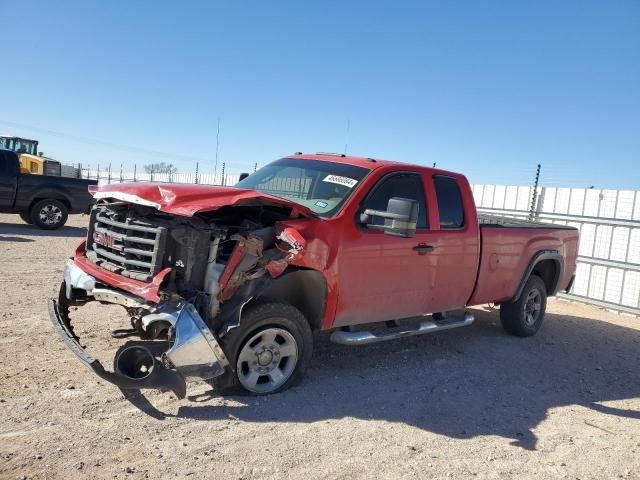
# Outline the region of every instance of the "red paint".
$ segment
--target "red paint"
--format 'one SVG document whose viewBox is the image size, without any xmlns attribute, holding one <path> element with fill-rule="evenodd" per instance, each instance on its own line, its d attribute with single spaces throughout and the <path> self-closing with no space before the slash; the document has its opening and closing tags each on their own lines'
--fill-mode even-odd
<svg viewBox="0 0 640 480">
<path fill-rule="evenodd" d="M 511 299 L 517 291 L 523 273 L 527 268 L 530 261 L 537 252 L 548 249 L 556 250 L 565 258 L 565 266 L 560 285 L 563 288 L 567 286 L 575 269 L 578 246 L 578 235 L 576 231 L 570 230 L 487 227 L 483 226 L 482 231 L 483 244 L 477 288 L 469 303 L 473 305 L 491 302 L 498 303 Z"/>
<path fill-rule="evenodd" d="M 139 281 L 125 277 L 101 268 L 93 263 L 86 257 L 85 242 L 83 241 L 77 248 L 75 253 L 74 260 L 75 264 L 84 271 L 96 278 L 100 282 L 112 287 L 121 289 L 135 295 L 152 302 L 156 303 L 160 301 L 159 291 L 162 283 L 167 275 L 171 272 L 171 268 L 166 268 L 159 272 L 150 283 Z"/>
<path fill-rule="evenodd" d="M 239 286 L 238 279 L 234 282 L 231 281 L 234 273 L 247 252 L 247 248 L 244 238 L 236 244 L 228 261 L 225 269 L 219 280 L 220 288 L 220 292 L 219 296 L 221 301 L 224 301 L 230 298 Z"/>
<path fill-rule="evenodd" d="M 293 208 L 294 214 L 305 215 L 312 213 L 308 208 L 285 199 L 252 190 L 229 187 L 181 184 L 129 183 L 113 184 L 101 186 L 97 194 L 108 197 L 111 192 L 116 198 L 120 193 L 131 197 L 132 201 L 137 199 L 157 206 L 160 211 L 180 216 L 192 216 L 199 212 L 213 211 L 225 206 L 254 205 L 278 205 Z"/>
<path fill-rule="evenodd" d="M 122 192 L 156 204 L 161 211 L 177 215 L 192 215 L 197 212 L 215 210 L 224 206 L 270 204 L 293 207 L 292 217 L 301 214 L 308 217 L 277 222 L 276 228 L 297 232 L 305 240 L 304 255 L 294 255 L 289 260 L 292 265 L 321 272 L 327 283 L 327 298 L 323 328 L 387 320 L 461 308 L 471 305 L 509 300 L 513 297 L 531 259 L 541 250 L 556 250 L 564 257 L 565 266 L 560 288 L 565 288 L 575 270 L 578 238 L 578 231 L 551 227 L 543 229 L 479 227 L 472 193 L 466 177 L 455 173 L 414 165 L 355 157 L 341 157 L 321 155 L 291 155 L 295 157 L 365 166 L 372 171 L 360 183 L 341 211 L 332 218 L 324 219 L 309 215 L 309 210 L 286 200 L 250 190 L 192 185 L 144 184 L 111 185 L 100 188 L 101 192 Z M 385 175 L 400 171 L 421 174 L 426 195 L 428 228 L 419 230 L 410 238 L 397 237 L 363 228 L 357 220 L 362 201 L 373 186 Z M 445 175 L 456 179 L 462 193 L 465 213 L 465 227 L 453 230 L 440 229 L 436 195 L 433 183 L 433 175 Z M 101 269 L 92 264 L 81 254 L 76 256 L 76 263 L 101 281 L 136 294 L 150 285 L 124 278 Z M 246 247 L 239 241 L 221 279 L 221 301 L 230 298 L 235 290 L 233 274 L 244 258 Z M 433 250 L 425 254 L 412 249 L 418 244 L 433 245 Z M 274 264 L 269 268 L 270 274 L 280 275 L 282 266 Z M 143 298 L 157 298 L 157 289 Z"/>
</svg>

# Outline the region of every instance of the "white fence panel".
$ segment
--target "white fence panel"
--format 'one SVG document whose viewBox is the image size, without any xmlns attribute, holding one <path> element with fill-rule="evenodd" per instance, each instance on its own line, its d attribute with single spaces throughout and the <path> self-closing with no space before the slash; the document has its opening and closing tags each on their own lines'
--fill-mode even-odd
<svg viewBox="0 0 640 480">
<path fill-rule="evenodd" d="M 572 289 L 566 296 L 640 316 L 640 191 L 586 189 L 552 188 L 538 187 L 537 200 L 532 211 L 532 188 L 528 187 L 493 185 L 473 185 L 474 197 L 479 210 L 498 215 L 529 218 L 539 221 L 574 226 L 580 230 L 580 238 L 576 279 Z M 487 192 L 491 192 L 489 201 Z"/>
</svg>

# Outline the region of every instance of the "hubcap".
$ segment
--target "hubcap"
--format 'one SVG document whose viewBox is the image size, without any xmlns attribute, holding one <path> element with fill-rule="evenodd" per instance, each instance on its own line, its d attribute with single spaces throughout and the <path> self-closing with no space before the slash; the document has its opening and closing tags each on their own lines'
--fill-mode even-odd
<svg viewBox="0 0 640 480">
<path fill-rule="evenodd" d="M 245 342 L 240 351 L 237 362 L 237 372 L 240 383 L 248 390 L 255 393 L 269 393 L 281 387 L 292 375 L 298 360 L 298 351 L 295 339 L 289 332 L 283 329 L 272 327 L 256 333 Z"/>
<path fill-rule="evenodd" d="M 535 324 L 539 317 L 542 305 L 542 295 L 538 289 L 533 289 L 535 290 L 530 291 L 526 299 L 524 307 L 525 320 L 528 325 L 532 326 Z"/>
<path fill-rule="evenodd" d="M 62 215 L 62 211 L 57 206 L 53 205 L 46 205 L 39 211 L 39 217 L 42 222 L 48 225 L 54 225 L 60 222 Z"/>
</svg>

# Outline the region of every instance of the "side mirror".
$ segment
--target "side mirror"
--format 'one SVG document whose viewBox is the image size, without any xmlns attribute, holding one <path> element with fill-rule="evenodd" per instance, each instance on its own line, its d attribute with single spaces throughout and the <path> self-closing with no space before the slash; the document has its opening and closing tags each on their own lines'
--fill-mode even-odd
<svg viewBox="0 0 640 480">
<path fill-rule="evenodd" d="M 360 220 L 363 225 L 370 229 L 381 230 L 385 233 L 390 235 L 406 237 L 412 237 L 416 231 L 418 212 L 418 202 L 414 200 L 398 197 L 394 197 L 389 200 L 386 212 L 382 211 L 367 209 L 360 215 Z M 384 225 L 373 224 L 373 217 L 379 217 L 384 219 Z"/>
<path fill-rule="evenodd" d="M 249 176 L 249 173 L 244 172 L 240 174 L 239 179 L 238 181 L 242 181 L 243 180 Z"/>
</svg>

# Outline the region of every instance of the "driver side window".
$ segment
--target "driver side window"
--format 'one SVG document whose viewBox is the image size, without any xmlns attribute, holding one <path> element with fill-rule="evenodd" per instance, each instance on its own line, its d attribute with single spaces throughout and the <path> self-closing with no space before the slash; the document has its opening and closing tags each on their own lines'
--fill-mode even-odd
<svg viewBox="0 0 640 480">
<path fill-rule="evenodd" d="M 423 182 L 420 175 L 412 173 L 399 173 L 392 174 L 380 180 L 368 195 L 363 204 L 363 209 L 371 209 L 383 211 L 387 210 L 389 199 L 395 197 L 399 197 L 414 200 L 418 202 L 418 216 L 416 229 L 424 229 L 428 227 L 427 220 L 427 212 Z M 384 225 L 384 218 L 378 217 L 372 217 L 372 223 L 378 225 Z"/>
</svg>

